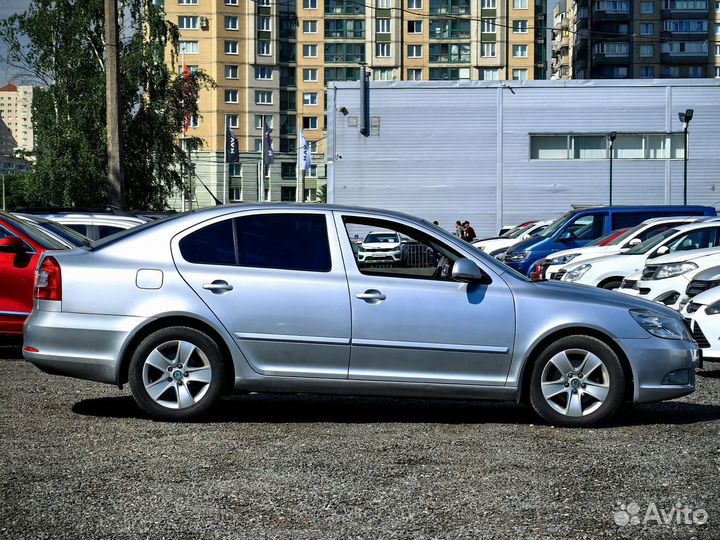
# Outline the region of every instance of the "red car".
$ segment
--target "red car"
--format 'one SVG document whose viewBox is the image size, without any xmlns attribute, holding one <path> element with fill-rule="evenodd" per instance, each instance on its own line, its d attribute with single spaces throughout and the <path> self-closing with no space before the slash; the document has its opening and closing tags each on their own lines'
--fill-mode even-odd
<svg viewBox="0 0 720 540">
<path fill-rule="evenodd" d="M 33 292 L 35 272 L 40 257 L 47 250 L 67 249 L 66 245 L 54 238 L 32 223 L 20 220 L 5 212 L 0 211 L 0 336 L 21 336 L 25 319 L 30 314 L 33 304 Z"/>
</svg>

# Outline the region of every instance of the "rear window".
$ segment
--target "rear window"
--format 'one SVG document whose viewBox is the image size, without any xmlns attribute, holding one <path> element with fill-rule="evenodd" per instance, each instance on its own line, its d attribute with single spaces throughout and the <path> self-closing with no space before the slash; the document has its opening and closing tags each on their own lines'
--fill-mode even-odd
<svg viewBox="0 0 720 540">
<path fill-rule="evenodd" d="M 68 249 L 67 246 L 62 243 L 45 232 L 37 226 L 31 223 L 18 220 L 6 213 L 2 213 L 2 218 L 4 218 L 7 223 L 24 234 L 45 249 Z"/>
<path fill-rule="evenodd" d="M 179 248 L 184 259 L 190 263 L 199 264 L 222 265 L 233 265 L 237 264 L 233 234 L 233 225 L 232 220 L 228 219 L 202 228 L 195 232 L 188 235 L 179 242 Z"/>
<path fill-rule="evenodd" d="M 121 227 L 102 225 L 98 225 L 98 237 L 103 238 L 111 235 L 126 230 Z"/>
</svg>

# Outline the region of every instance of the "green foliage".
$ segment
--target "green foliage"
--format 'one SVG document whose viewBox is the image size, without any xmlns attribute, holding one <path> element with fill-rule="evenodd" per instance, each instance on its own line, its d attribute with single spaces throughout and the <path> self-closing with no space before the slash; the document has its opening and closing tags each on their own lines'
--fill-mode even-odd
<svg viewBox="0 0 720 540">
<path fill-rule="evenodd" d="M 317 187 L 316 196 L 317 202 L 323 204 L 327 204 L 327 186 L 326 184 L 322 184 Z"/>
<path fill-rule="evenodd" d="M 35 90 L 33 101 L 36 165 L 23 183 L 22 201 L 30 205 L 105 206 L 108 196 L 105 118 L 104 12 L 102 0 L 32 0 L 28 11 L 0 22 L 0 36 L 9 46 L 11 60 L 26 67 L 46 87 Z M 120 54 L 121 158 L 125 176 L 127 207 L 137 209 L 164 209 L 169 195 L 181 185 L 180 169 L 187 163 L 187 155 L 180 147 L 178 138 L 185 118 L 197 113 L 197 97 L 201 89 L 214 86 L 214 82 L 203 72 L 192 73 L 187 79 L 177 69 L 178 31 L 149 0 L 123 0 L 119 7 L 121 38 Z M 202 147 L 201 139 L 191 138 L 185 141 L 189 150 Z M 169 51 L 170 65 L 165 61 L 166 47 Z"/>
</svg>

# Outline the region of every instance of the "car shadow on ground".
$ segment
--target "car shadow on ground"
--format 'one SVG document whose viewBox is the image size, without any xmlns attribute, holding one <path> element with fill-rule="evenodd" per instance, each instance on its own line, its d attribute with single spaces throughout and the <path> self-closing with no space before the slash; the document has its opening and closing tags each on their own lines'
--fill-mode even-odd
<svg viewBox="0 0 720 540">
<path fill-rule="evenodd" d="M 0 360 L 23 360 L 22 349 L 22 341 L 18 339 L 19 340 L 11 340 L 6 338 L 0 341 Z"/>
<path fill-rule="evenodd" d="M 508 402 L 498 402 L 347 397 L 298 395 L 284 395 L 251 394 L 229 396 L 221 400 L 211 413 L 201 419 L 202 423 L 413 423 L 460 424 L 544 424 L 542 420 L 528 407 Z M 664 402 L 623 409 L 606 427 L 671 424 L 678 425 L 720 420 L 720 406 L 682 402 Z M 78 415 L 112 418 L 128 418 L 145 419 L 149 418 L 136 404 L 130 396 L 121 396 L 81 400 L 72 407 L 72 411 Z"/>
</svg>

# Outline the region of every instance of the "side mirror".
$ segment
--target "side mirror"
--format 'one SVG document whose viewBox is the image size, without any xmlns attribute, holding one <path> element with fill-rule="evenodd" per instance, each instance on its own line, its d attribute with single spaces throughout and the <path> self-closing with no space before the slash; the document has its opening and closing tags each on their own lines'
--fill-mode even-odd
<svg viewBox="0 0 720 540">
<path fill-rule="evenodd" d="M 454 263 L 451 276 L 454 281 L 465 283 L 469 283 L 490 284 L 492 281 L 489 275 L 482 271 L 475 262 L 465 258 L 461 258 Z"/>
<path fill-rule="evenodd" d="M 632 238 L 627 245 L 628 247 L 632 247 L 640 244 L 643 241 L 639 238 Z"/>
<path fill-rule="evenodd" d="M 669 253 L 669 248 L 666 246 L 660 246 L 655 252 L 652 257 L 658 257 L 666 254 Z"/>
<path fill-rule="evenodd" d="M 571 231 L 567 231 L 563 233 L 562 233 L 558 239 L 558 241 L 563 242 L 565 242 L 570 241 L 575 239 L 575 234 Z"/>
<path fill-rule="evenodd" d="M 27 252 L 27 248 L 24 242 L 20 238 L 13 236 L 7 236 L 9 237 L 0 238 L 0 253 L 13 253 L 18 254 Z"/>
</svg>

